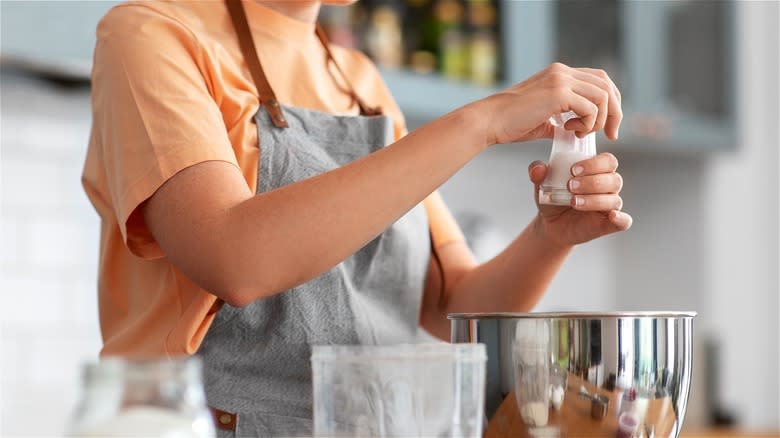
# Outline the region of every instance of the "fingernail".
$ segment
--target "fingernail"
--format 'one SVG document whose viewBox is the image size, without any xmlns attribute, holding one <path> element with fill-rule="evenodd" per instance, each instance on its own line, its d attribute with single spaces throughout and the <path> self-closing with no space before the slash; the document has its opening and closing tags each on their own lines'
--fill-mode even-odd
<svg viewBox="0 0 780 438">
<path fill-rule="evenodd" d="M 584 197 L 580 196 L 576 196 L 575 199 L 575 205 L 578 206 L 583 206 L 585 203 Z"/>
<path fill-rule="evenodd" d="M 577 175 L 581 174 L 584 170 L 584 168 L 583 167 L 578 165 L 573 167 L 572 170 L 573 175 L 577 176 Z"/>
<path fill-rule="evenodd" d="M 580 181 L 575 179 L 571 179 L 569 183 L 570 187 L 570 190 L 575 190 L 579 188 L 581 184 L 581 182 Z"/>
</svg>

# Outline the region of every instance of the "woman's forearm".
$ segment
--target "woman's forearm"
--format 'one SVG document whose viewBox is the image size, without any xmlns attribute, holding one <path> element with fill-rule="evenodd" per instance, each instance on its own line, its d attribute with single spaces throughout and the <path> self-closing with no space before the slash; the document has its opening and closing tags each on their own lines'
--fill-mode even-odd
<svg viewBox="0 0 780 438">
<path fill-rule="evenodd" d="M 522 312 L 529 311 L 540 299 L 572 249 L 572 246 L 554 244 L 539 231 L 539 220 L 537 216 L 516 239 L 501 253 L 489 261 L 461 275 L 447 293 L 445 309 L 449 312 Z"/>
<path fill-rule="evenodd" d="M 443 183 L 488 145 L 529 140 L 549 134 L 548 118 L 553 114 L 574 110 L 580 118 L 568 121 L 568 128 L 583 134 L 604 129 L 610 138 L 615 138 L 621 115 L 613 84 L 597 74 L 559 64 L 553 64 L 527 80 L 460 109 L 429 124 L 390 146 L 345 166 L 310 179 L 255 196 L 249 189 L 238 169 L 222 163 L 201 163 L 181 171 L 168 180 L 143 206 L 143 218 L 156 241 L 173 264 L 201 287 L 238 306 L 275 294 L 313 278 L 326 271 L 358 250 Z M 498 275 L 504 265 L 525 266 L 517 277 L 539 270 L 535 276 L 545 280 L 526 280 L 531 299 L 509 303 L 513 305 L 534 301 L 562 260 L 560 253 L 546 255 L 544 246 L 526 234 L 501 256 L 484 267 L 464 284 L 465 289 L 506 288 L 505 276 Z M 532 260 L 538 247 L 547 261 Z M 458 308 L 466 298 L 458 295 L 453 302 Z M 517 248 L 529 250 L 522 255 Z"/>
<path fill-rule="evenodd" d="M 173 186 L 189 185 L 178 190 L 160 189 L 162 200 L 151 199 L 152 212 L 145 215 L 150 228 L 168 256 L 199 284 L 232 304 L 241 305 L 283 291 L 320 275 L 354 253 L 436 189 L 484 148 L 484 128 L 475 125 L 472 110 L 467 107 L 434 121 L 393 144 L 347 165 L 306 180 L 258 195 L 245 192 L 225 205 L 226 196 L 213 175 L 196 180 L 174 182 Z M 176 221 L 176 204 L 192 221 Z M 167 228 L 158 223 L 169 221 Z M 166 196 L 166 190 L 175 194 Z"/>
<path fill-rule="evenodd" d="M 497 256 L 483 264 L 476 264 L 464 241 L 436 249 L 439 257 L 446 266 L 444 291 L 438 280 L 440 273 L 436 264 L 431 264 L 421 315 L 420 324 L 430 333 L 446 341 L 450 339 L 450 323 L 447 319 L 447 313 L 514 312 L 529 312 L 540 299 L 573 247 L 552 243 L 541 234 L 538 215 L 513 242 Z"/>
</svg>

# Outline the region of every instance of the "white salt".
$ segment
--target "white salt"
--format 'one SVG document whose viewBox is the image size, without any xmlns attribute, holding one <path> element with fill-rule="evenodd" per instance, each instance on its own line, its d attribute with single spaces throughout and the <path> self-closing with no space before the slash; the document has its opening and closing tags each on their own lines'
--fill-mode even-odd
<svg viewBox="0 0 780 438">
<path fill-rule="evenodd" d="M 578 138 L 573 131 L 569 131 L 563 128 L 565 121 L 577 116 L 570 112 L 552 117 L 549 122 L 555 126 L 553 144 L 549 162 L 547 175 L 539 191 L 539 204 L 570 205 L 571 194 L 567 189 L 568 182 L 572 175 L 571 168 L 576 163 L 596 155 L 595 134 L 591 132 L 582 138 Z"/>
<path fill-rule="evenodd" d="M 551 403 L 555 410 L 560 410 L 564 399 L 565 392 L 563 386 L 551 386 L 551 392 L 550 397 Z"/>
<path fill-rule="evenodd" d="M 570 178 L 572 177 L 571 170 L 572 166 L 576 163 L 592 157 L 584 152 L 573 150 L 558 152 L 552 156 L 548 165 L 548 173 L 544 184 L 546 187 L 566 189 Z"/>
<path fill-rule="evenodd" d="M 547 424 L 549 411 L 548 403 L 539 401 L 525 403 L 520 410 L 521 417 L 525 424 L 532 426 L 544 426 Z"/>
</svg>

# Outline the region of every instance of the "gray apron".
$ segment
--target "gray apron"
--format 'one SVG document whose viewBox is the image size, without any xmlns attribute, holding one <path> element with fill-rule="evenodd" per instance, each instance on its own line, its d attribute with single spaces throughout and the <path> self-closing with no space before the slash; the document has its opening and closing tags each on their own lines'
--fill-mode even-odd
<svg viewBox="0 0 780 438">
<path fill-rule="evenodd" d="M 312 436 L 311 346 L 325 344 L 387 344 L 416 342 L 426 337 L 419 328 L 419 316 L 424 283 L 430 256 L 428 222 L 422 205 L 418 205 L 364 247 L 329 271 L 306 283 L 268 298 L 258 300 L 242 308 L 223 305 L 207 333 L 198 352 L 204 362 L 204 380 L 209 406 L 238 415 L 235 432 L 220 430 L 220 436 Z M 274 97 L 271 104 L 264 101 L 255 117 L 261 150 L 259 165 L 257 193 L 267 192 L 330 171 L 384 147 L 393 140 L 392 122 L 388 116 L 340 116 L 277 105 Z"/>
</svg>

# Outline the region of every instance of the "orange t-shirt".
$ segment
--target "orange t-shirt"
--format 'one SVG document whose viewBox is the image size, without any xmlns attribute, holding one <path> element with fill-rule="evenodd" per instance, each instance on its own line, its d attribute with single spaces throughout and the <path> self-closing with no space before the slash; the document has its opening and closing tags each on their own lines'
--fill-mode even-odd
<svg viewBox="0 0 780 438">
<path fill-rule="evenodd" d="M 197 1 L 193 2 L 144 2 L 124 4 L 113 8 L 98 24 L 92 81 L 93 124 L 83 176 L 84 189 L 102 219 L 99 272 L 99 313 L 104 345 L 102 355 L 176 355 L 196 352 L 218 308 L 216 296 L 200 288 L 170 263 L 146 227 L 137 208 L 168 179 L 188 166 L 211 160 L 221 160 L 238 166 L 253 192 L 256 188 L 259 146 L 253 117 L 259 106 L 255 87 L 244 61 L 226 7 L 222 1 Z M 281 104 L 340 114 L 358 114 L 358 109 L 344 89 L 342 78 L 326 62 L 326 54 L 310 23 L 300 22 L 253 1 L 243 2 L 264 70 Z M 358 51 L 333 46 L 333 54 L 359 95 L 370 105 L 378 105 L 394 120 L 396 139 L 405 134 L 405 121 L 374 65 Z M 464 238 L 437 193 L 425 201 L 436 246 Z"/>
</svg>

